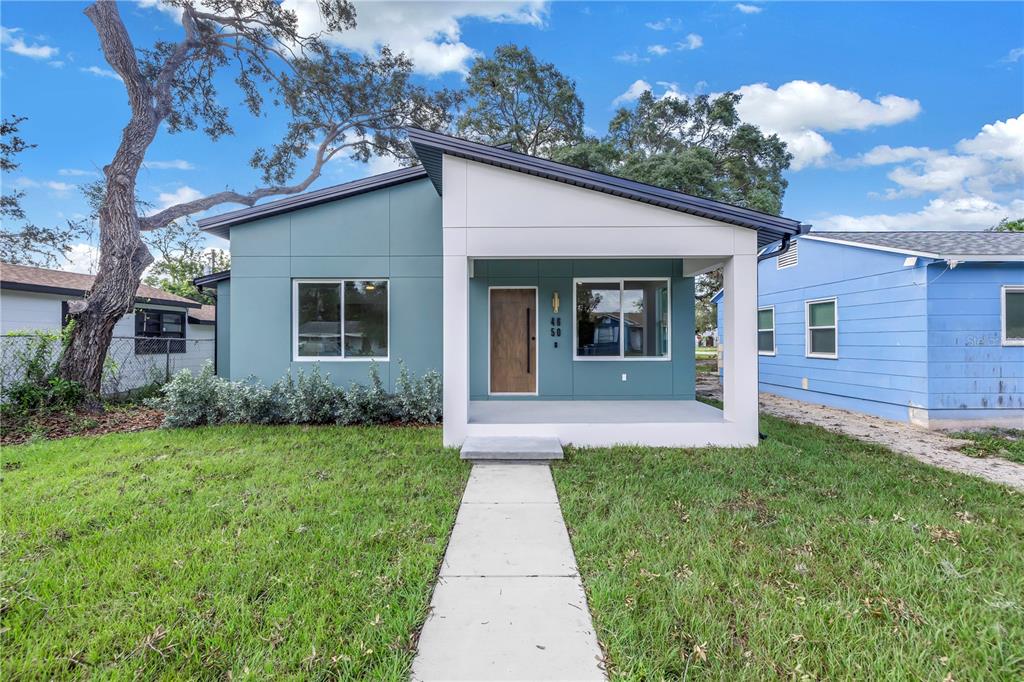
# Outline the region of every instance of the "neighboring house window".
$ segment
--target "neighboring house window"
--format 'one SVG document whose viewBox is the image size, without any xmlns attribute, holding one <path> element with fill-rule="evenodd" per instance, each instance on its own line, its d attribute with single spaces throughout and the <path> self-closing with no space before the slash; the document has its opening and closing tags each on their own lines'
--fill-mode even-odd
<svg viewBox="0 0 1024 682">
<path fill-rule="evenodd" d="M 758 352 L 762 355 L 775 355 L 776 351 L 775 346 L 775 322 L 774 307 L 771 306 L 758 309 Z"/>
<path fill-rule="evenodd" d="M 1002 345 L 1024 345 L 1024 286 L 1004 286 L 1002 290 Z"/>
<path fill-rule="evenodd" d="M 834 298 L 806 302 L 806 355 L 810 357 L 838 358 L 837 345 L 838 330 L 837 309 L 837 302 Z"/>
<path fill-rule="evenodd" d="M 575 323 L 575 358 L 583 360 L 618 359 L 670 359 L 670 312 L 668 279 L 610 279 L 576 280 L 574 293 Z"/>
<path fill-rule="evenodd" d="M 135 312 L 135 355 L 174 353 L 185 353 L 185 312 L 138 308 Z"/>
<path fill-rule="evenodd" d="M 389 282 L 385 280 L 297 280 L 294 284 L 293 323 L 295 359 L 344 360 L 387 360 L 389 349 Z"/>
</svg>

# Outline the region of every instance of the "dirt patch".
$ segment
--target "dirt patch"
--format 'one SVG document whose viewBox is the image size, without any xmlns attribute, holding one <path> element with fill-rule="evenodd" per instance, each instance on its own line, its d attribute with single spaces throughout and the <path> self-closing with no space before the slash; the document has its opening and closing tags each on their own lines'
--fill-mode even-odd
<svg viewBox="0 0 1024 682">
<path fill-rule="evenodd" d="M 159 410 L 139 406 L 110 408 L 100 413 L 85 411 L 65 411 L 36 415 L 24 424 L 6 424 L 0 434 L 0 445 L 12 445 L 22 443 L 34 438 L 51 439 L 60 439 L 73 436 L 96 435 L 120 432 L 134 432 L 158 428 L 163 421 L 164 413 Z"/>
<path fill-rule="evenodd" d="M 1024 465 L 998 457 L 979 458 L 966 455 L 961 450 L 972 445 L 971 441 L 955 438 L 940 432 L 860 413 L 791 399 L 768 393 L 759 393 L 760 412 L 797 423 L 811 424 L 864 441 L 880 445 L 928 464 L 956 472 L 981 477 L 991 481 L 1024 490 Z M 697 374 L 697 395 L 721 401 L 722 393 L 717 376 Z"/>
</svg>

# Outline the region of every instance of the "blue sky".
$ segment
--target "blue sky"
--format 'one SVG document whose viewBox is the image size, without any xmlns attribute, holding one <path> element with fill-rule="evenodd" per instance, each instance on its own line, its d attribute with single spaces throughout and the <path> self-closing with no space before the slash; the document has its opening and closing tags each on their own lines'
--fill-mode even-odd
<svg viewBox="0 0 1024 682">
<path fill-rule="evenodd" d="M 617 103 L 624 105 L 646 88 L 663 97 L 738 90 L 743 118 L 784 137 L 795 155 L 783 212 L 823 229 L 984 229 L 1005 216 L 1024 216 L 1024 3 L 747 3 L 471 2 L 456 3 L 357 3 L 359 27 L 336 38 L 346 48 L 369 53 L 384 42 L 413 56 L 425 85 L 459 86 L 472 58 L 508 41 L 526 46 L 576 80 L 590 130 L 603 134 Z M 0 100 L 3 114 L 28 116 L 22 134 L 39 147 L 23 155 L 21 170 L 3 178 L 5 186 L 24 189 L 30 218 L 44 225 L 83 213 L 85 206 L 75 186 L 94 177 L 111 155 L 128 114 L 123 88 L 104 63 L 93 28 L 82 12 L 85 3 L 3 1 Z M 255 145 L 272 144 L 282 128 L 279 116 L 254 121 L 238 110 L 235 137 L 212 144 L 199 134 L 161 135 L 151 148 L 139 185 L 142 197 L 158 205 L 229 188 L 249 190 L 258 180 L 245 162 Z M 173 13 L 151 0 L 121 6 L 137 47 L 181 35 Z M 370 165 L 334 161 L 316 187 L 344 181 L 391 167 L 385 160 Z M 315 26 L 316 16 L 302 0 L 285 0 L 296 6 L 307 27 Z M 90 250 L 83 245 L 67 268 L 86 269 Z M 238 98 L 225 89 L 224 102 L 234 104 Z"/>
</svg>

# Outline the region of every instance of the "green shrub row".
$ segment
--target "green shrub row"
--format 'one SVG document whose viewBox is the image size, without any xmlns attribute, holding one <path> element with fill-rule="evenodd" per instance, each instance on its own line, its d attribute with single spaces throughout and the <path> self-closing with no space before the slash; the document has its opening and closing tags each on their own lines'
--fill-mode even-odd
<svg viewBox="0 0 1024 682">
<path fill-rule="evenodd" d="M 353 383 L 348 389 L 335 385 L 316 365 L 310 373 L 299 372 L 296 376 L 289 375 L 268 386 L 253 378 L 245 381 L 230 381 L 215 375 L 211 364 L 207 363 L 199 373 L 194 375 L 186 369 L 179 372 L 161 388 L 160 396 L 146 403 L 165 412 L 164 427 L 179 427 L 224 424 L 375 424 L 386 423 L 435 424 L 440 422 L 442 414 L 441 376 L 434 370 L 419 378 L 413 378 L 403 363 L 394 393 L 389 393 L 383 386 L 376 363 L 370 363 L 368 384 Z"/>
</svg>

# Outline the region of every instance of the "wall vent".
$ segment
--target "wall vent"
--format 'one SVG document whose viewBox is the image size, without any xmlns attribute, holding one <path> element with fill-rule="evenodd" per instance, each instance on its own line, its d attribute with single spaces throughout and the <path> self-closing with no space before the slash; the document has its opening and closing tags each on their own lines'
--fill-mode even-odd
<svg viewBox="0 0 1024 682">
<path fill-rule="evenodd" d="M 788 250 L 777 258 L 777 269 L 782 269 L 798 265 L 798 240 L 793 240 Z"/>
</svg>

